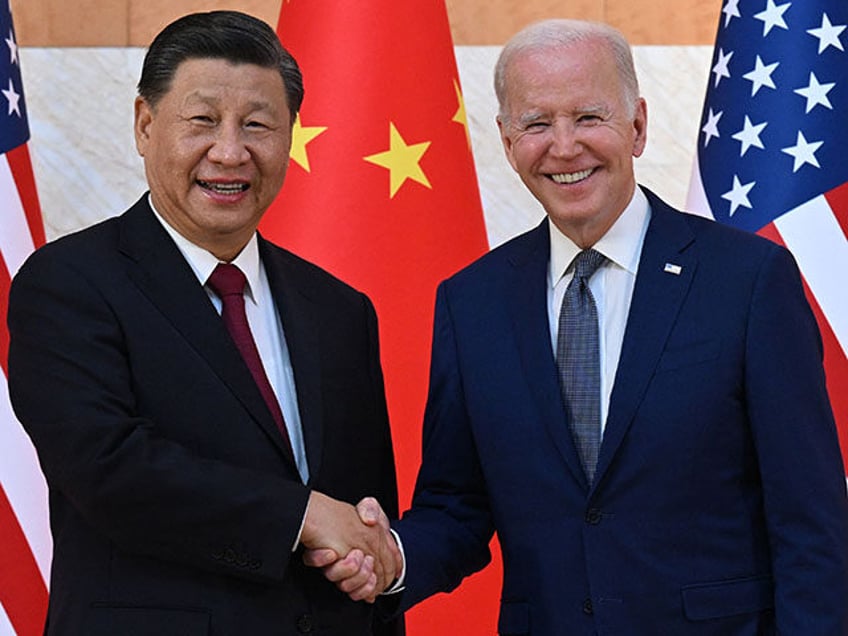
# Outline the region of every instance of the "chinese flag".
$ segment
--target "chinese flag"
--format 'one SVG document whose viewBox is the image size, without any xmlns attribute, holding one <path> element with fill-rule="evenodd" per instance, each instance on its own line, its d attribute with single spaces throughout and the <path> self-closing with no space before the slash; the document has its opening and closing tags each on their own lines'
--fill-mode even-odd
<svg viewBox="0 0 848 636">
<path fill-rule="evenodd" d="M 302 66 L 306 91 L 305 102 L 294 132 L 290 167 L 284 187 L 260 226 L 264 235 L 325 268 L 370 296 L 378 312 L 384 373 L 398 467 L 401 509 L 408 506 L 420 459 L 420 431 L 426 396 L 435 290 L 437 283 L 485 252 L 488 247 L 473 161 L 468 127 L 445 6 L 441 0 L 361 0 L 353 3 L 334 0 L 285 0 L 282 5 L 277 33 Z M 414 636 L 495 634 L 500 570 L 494 567 L 466 582 L 458 592 L 422 603 L 407 615 L 408 633 Z"/>
</svg>

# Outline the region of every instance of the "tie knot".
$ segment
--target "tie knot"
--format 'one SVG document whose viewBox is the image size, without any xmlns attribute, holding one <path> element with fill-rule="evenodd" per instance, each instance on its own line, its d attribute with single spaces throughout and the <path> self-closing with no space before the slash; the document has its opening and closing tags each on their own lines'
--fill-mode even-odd
<svg viewBox="0 0 848 636">
<path fill-rule="evenodd" d="M 605 256 L 593 249 L 588 249 L 580 252 L 575 259 L 575 272 L 574 277 L 577 279 L 588 280 L 606 259 Z"/>
<path fill-rule="evenodd" d="M 246 282 L 246 277 L 242 271 L 235 265 L 222 263 L 217 265 L 206 284 L 221 298 L 228 295 L 242 295 Z"/>
</svg>

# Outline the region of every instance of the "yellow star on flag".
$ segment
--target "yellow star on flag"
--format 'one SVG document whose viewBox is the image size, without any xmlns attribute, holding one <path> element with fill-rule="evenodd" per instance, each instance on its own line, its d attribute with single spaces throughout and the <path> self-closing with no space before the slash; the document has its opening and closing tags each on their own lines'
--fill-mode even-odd
<svg viewBox="0 0 848 636">
<path fill-rule="evenodd" d="M 458 123 L 464 127 L 469 150 L 471 150 L 471 139 L 464 99 L 458 82 L 455 79 L 453 82 L 458 103 L 458 109 L 453 118 L 452 121 Z"/>
<path fill-rule="evenodd" d="M 290 153 L 290 158 L 300 165 L 307 172 L 311 171 L 306 148 L 308 143 L 327 130 L 327 127 L 303 127 L 301 123 L 300 115 L 298 115 L 294 124 L 292 132 L 292 145 Z"/>
<path fill-rule="evenodd" d="M 364 157 L 364 160 L 390 170 L 390 199 L 394 196 L 407 179 L 411 179 L 429 188 L 431 186 L 419 163 L 429 146 L 431 142 L 425 142 L 409 145 L 404 141 L 394 124 L 390 121 L 390 150 Z"/>
</svg>

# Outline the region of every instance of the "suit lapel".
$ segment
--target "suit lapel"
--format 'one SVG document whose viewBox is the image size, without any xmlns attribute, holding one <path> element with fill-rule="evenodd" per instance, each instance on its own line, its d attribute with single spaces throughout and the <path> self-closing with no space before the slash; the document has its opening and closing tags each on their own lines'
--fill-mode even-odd
<svg viewBox="0 0 848 636">
<path fill-rule="evenodd" d="M 287 252 L 277 248 L 260 237 L 259 242 L 260 254 L 268 277 L 269 283 L 282 324 L 286 342 L 294 372 L 298 404 L 311 482 L 319 473 L 323 444 L 324 426 L 321 371 L 321 343 L 318 330 L 320 312 L 298 272 L 293 259 Z"/>
<path fill-rule="evenodd" d="M 571 434 L 561 396 L 556 365 L 551 345 L 547 309 L 547 273 L 550 250 L 549 227 L 546 220 L 528 235 L 528 239 L 510 259 L 510 263 L 513 267 L 507 295 L 510 313 L 527 385 L 532 394 L 541 418 L 556 446 L 575 478 L 586 487 L 587 483 Z"/>
<path fill-rule="evenodd" d="M 694 236 L 685 221 L 685 217 L 670 208 L 651 193 L 647 192 L 651 207 L 651 219 L 643 247 L 612 394 L 598 462 L 595 484 L 599 483 L 610 464 L 634 418 L 693 279 L 697 266 L 696 250 L 687 250 L 694 240 Z"/>
<path fill-rule="evenodd" d="M 129 275 L 144 295 L 154 304 L 181 335 L 208 364 L 273 441 L 294 467 L 294 462 L 250 373 L 203 288 L 177 247 L 153 215 L 145 196 L 122 217 L 119 250 L 132 261 L 128 269 Z"/>
</svg>

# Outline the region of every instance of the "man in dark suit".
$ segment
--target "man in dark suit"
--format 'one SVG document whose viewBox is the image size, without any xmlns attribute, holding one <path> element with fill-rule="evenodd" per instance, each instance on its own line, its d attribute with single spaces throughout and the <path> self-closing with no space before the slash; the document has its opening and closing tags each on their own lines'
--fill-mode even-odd
<svg viewBox="0 0 848 636">
<path fill-rule="evenodd" d="M 406 554 L 405 589 L 390 602 L 404 609 L 439 591 L 449 591 L 489 561 L 488 543 L 495 530 L 503 550 L 504 577 L 498 628 L 503 635 L 748 636 L 778 635 L 833 636 L 848 634 L 848 519 L 844 472 L 823 377 L 820 338 L 793 259 L 786 250 L 766 240 L 675 210 L 636 185 L 632 161 L 645 149 L 647 118 L 645 101 L 640 98 L 629 46 L 619 33 L 603 25 L 552 20 L 529 27 L 505 45 L 496 69 L 500 131 L 508 160 L 548 213 L 540 226 L 498 248 L 442 284 L 437 295 L 429 398 L 424 421 L 423 458 L 412 507 L 395 526 Z M 316 551 L 308 559 L 344 587 L 357 566 Z"/>
<path fill-rule="evenodd" d="M 369 299 L 323 271 L 258 236 L 255 227 L 284 182 L 294 122 L 304 93 L 299 68 L 268 25 L 237 12 L 216 12 L 182 17 L 159 33 L 146 55 L 135 106 L 135 138 L 151 190 L 124 214 L 45 246 L 31 257 L 16 276 L 10 293 L 10 392 L 15 411 L 36 446 L 49 487 L 54 551 L 46 634 L 161 635 L 323 634 L 341 636 L 401 633 L 402 623 L 380 625 L 368 604 L 354 602 L 302 563 L 301 546 L 330 547 L 370 565 L 375 558 L 374 584 L 385 585 L 395 574 L 378 567 L 400 556 L 384 529 L 364 526 L 351 503 L 373 492 L 391 514 L 397 510 L 395 474 L 379 356 L 376 316 Z M 221 277 L 238 282 L 233 293 Z"/>
</svg>

